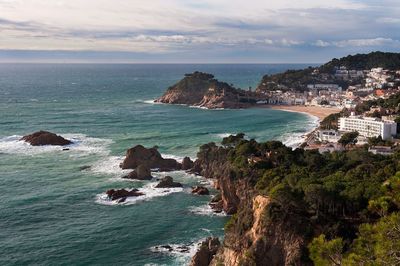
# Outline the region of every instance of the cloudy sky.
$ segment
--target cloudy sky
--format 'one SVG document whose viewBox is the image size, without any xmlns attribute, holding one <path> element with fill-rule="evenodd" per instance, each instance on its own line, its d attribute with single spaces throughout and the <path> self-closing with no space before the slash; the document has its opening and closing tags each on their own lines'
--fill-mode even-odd
<svg viewBox="0 0 400 266">
<path fill-rule="evenodd" d="M 394 0 L 251 0 L 44 0 L 0 0 L 0 62 L 18 61 L 65 62 L 86 62 L 213 63 L 277 63 L 288 62 L 317 63 L 349 54 L 379 50 L 386 51 L 400 51 L 400 0 Z"/>
</svg>

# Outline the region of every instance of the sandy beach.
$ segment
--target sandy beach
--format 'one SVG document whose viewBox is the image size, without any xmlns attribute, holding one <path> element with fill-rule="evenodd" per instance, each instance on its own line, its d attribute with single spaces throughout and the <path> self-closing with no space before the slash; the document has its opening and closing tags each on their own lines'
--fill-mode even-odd
<svg viewBox="0 0 400 266">
<path fill-rule="evenodd" d="M 300 112 L 315 116 L 322 120 L 327 116 L 333 113 L 337 113 L 341 111 L 341 109 L 335 108 L 328 108 L 317 106 L 305 106 L 285 105 L 265 105 L 262 107 L 266 108 L 270 108 L 272 109 L 281 110 L 295 112 Z"/>
</svg>

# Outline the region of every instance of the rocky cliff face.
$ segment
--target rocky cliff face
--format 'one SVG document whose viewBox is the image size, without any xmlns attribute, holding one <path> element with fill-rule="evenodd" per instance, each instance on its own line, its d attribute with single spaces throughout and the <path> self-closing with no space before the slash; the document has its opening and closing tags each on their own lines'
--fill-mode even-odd
<svg viewBox="0 0 400 266">
<path fill-rule="evenodd" d="M 223 244 L 209 265 L 223 265 L 227 266 L 242 265 L 307 265 L 307 261 L 302 261 L 303 251 L 305 244 L 305 232 L 297 231 L 292 228 L 299 228 L 298 223 L 304 222 L 296 217 L 287 217 L 279 211 L 279 218 L 274 217 L 277 206 L 270 198 L 258 194 L 254 187 L 254 182 L 251 177 L 252 173 L 239 176 L 233 164 L 229 159 L 229 148 L 220 147 L 212 143 L 202 146 L 193 169 L 207 178 L 214 178 L 216 188 L 220 190 L 224 210 L 229 214 L 233 214 L 225 229 L 225 238 Z M 294 222 L 297 226 L 292 226 Z"/>
<path fill-rule="evenodd" d="M 233 87 L 226 83 L 216 80 L 213 75 L 200 72 L 193 72 L 195 73 L 185 75 L 185 77 L 166 91 L 163 96 L 155 101 L 158 102 L 172 104 L 184 104 L 194 106 L 203 107 L 211 109 L 222 108 L 244 108 L 248 104 L 241 102 L 240 97 L 244 92 Z"/>
</svg>

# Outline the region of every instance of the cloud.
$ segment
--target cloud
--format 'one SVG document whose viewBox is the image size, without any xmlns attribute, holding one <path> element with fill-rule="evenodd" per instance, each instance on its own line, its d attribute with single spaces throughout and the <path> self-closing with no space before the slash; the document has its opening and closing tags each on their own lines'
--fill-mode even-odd
<svg viewBox="0 0 400 266">
<path fill-rule="evenodd" d="M 200 2 L 192 0 L 154 0 L 150 1 L 134 0 L 15 0 L 0 0 L 0 49 L 38 50 L 105 51 L 137 52 L 151 54 L 172 53 L 183 51 L 194 53 L 204 53 L 210 51 L 247 53 L 255 58 L 257 53 L 271 54 L 281 52 L 287 55 L 289 51 L 305 54 L 311 48 L 339 49 L 344 52 L 363 47 L 373 47 L 377 49 L 385 49 L 398 46 L 400 22 L 397 18 L 400 4 L 393 0 L 370 0 L 366 1 L 354 0 L 332 0 L 328 1 L 306 0 L 282 0 L 278 1 L 256 0 L 205 0 Z"/>
<path fill-rule="evenodd" d="M 351 39 L 347 40 L 335 41 L 330 42 L 319 40 L 313 43 L 312 45 L 320 47 L 327 47 L 334 46 L 342 48 L 347 47 L 363 47 L 367 46 L 370 47 L 386 45 L 400 46 L 400 41 L 389 38 L 385 38 L 379 37 L 380 38 L 362 39 Z"/>
</svg>

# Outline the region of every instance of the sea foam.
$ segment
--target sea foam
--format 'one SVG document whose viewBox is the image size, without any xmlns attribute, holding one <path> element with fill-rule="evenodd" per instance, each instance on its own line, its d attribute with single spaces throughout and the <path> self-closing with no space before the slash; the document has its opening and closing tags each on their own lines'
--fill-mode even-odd
<svg viewBox="0 0 400 266">
<path fill-rule="evenodd" d="M 130 205 L 135 204 L 142 201 L 147 201 L 154 198 L 166 196 L 173 193 L 183 192 L 183 188 L 180 187 L 176 188 L 156 188 L 157 182 L 152 182 L 139 189 L 139 193 L 140 191 L 146 195 L 134 197 L 127 197 L 124 203 L 118 203 L 118 200 L 113 200 L 115 201 L 110 200 L 106 194 L 107 193 L 102 193 L 97 195 L 96 198 L 96 203 L 102 204 L 105 205 Z"/>
<path fill-rule="evenodd" d="M 108 154 L 108 150 L 107 148 L 113 141 L 108 139 L 95 138 L 89 137 L 83 134 L 63 134 L 62 136 L 67 139 L 71 140 L 73 144 L 62 146 L 47 145 L 41 146 L 33 146 L 26 142 L 20 140 L 23 136 L 16 135 L 0 138 L 0 153 L 10 154 L 33 155 L 45 153 L 56 152 L 69 152 L 70 156 L 77 157 L 85 156 L 91 154 Z M 70 149 L 67 151 L 63 151 L 63 149 Z"/>
<path fill-rule="evenodd" d="M 224 212 L 218 213 L 214 212 L 214 211 L 207 203 L 206 205 L 198 206 L 193 206 L 189 207 L 189 211 L 194 214 L 198 215 L 207 216 L 219 216 L 221 217 L 226 216 L 228 215 Z"/>
</svg>

